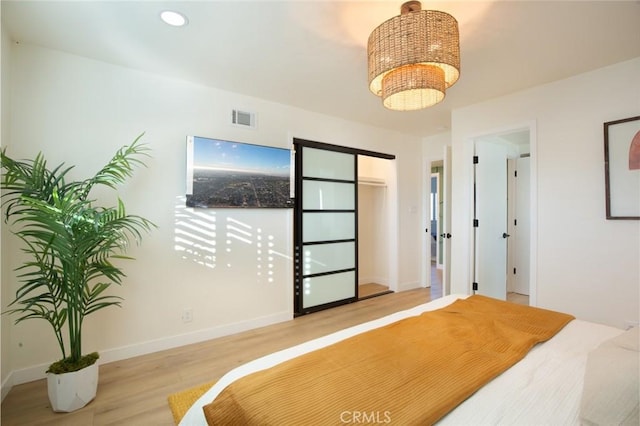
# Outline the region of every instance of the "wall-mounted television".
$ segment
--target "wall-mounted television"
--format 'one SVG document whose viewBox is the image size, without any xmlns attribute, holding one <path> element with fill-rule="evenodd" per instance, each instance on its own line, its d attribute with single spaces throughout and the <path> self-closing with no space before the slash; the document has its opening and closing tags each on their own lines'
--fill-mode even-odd
<svg viewBox="0 0 640 426">
<path fill-rule="evenodd" d="M 187 180 L 186 203 L 187 207 L 210 208 L 290 208 L 294 206 L 291 196 L 291 183 L 292 173 L 291 150 L 287 149 L 194 136 L 187 136 Z"/>
</svg>

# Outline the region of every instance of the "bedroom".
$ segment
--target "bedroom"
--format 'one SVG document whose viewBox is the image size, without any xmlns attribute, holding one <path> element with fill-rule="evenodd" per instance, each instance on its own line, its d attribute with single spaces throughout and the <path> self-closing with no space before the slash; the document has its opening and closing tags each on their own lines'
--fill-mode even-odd
<svg viewBox="0 0 640 426">
<path fill-rule="evenodd" d="M 176 234 L 184 203 L 184 136 L 194 134 L 286 147 L 289 135 L 389 153 L 397 155 L 398 218 L 396 291 L 421 287 L 420 252 L 423 225 L 421 200 L 424 159 L 442 159 L 442 146 L 452 145 L 454 164 L 453 204 L 457 214 L 453 216 L 452 292 L 467 293 L 469 280 L 469 195 L 468 140 L 483 134 L 535 122 L 537 147 L 537 223 L 536 296 L 538 305 L 569 312 L 581 318 L 622 328 L 626 321 L 639 321 L 638 221 L 605 221 L 602 122 L 638 115 L 640 56 L 638 43 L 632 56 L 581 74 L 453 110 L 450 130 L 422 137 L 387 130 L 254 97 L 116 65 L 28 43 L 12 44 L 3 24 L 2 45 L 2 145 L 21 158 L 43 149 L 53 164 L 64 160 L 78 165 L 78 173 L 88 172 L 143 131 L 153 150 L 151 161 L 121 193 L 132 211 L 139 211 L 157 223 L 160 228 L 130 253 L 137 259 L 126 267 L 129 283 L 119 290 L 125 301 L 122 309 L 101 313 L 88 322 L 86 344 L 99 350 L 105 363 L 291 319 L 292 286 L 289 260 L 276 257 L 273 283 L 259 282 L 246 263 L 255 249 L 224 237 L 228 212 L 214 217 L 220 230 L 215 268 L 202 267 L 195 256 L 176 249 Z M 13 385 L 41 378 L 46 364 L 56 357 L 55 345 L 44 325 L 27 323 L 14 327 L 10 319 L 2 316 L 2 397 Z M 290 217 L 283 211 L 262 213 L 259 223 L 252 211 L 233 212 L 233 219 L 274 237 L 275 252 L 291 253 Z M 16 253 L 3 227 L 2 246 L 2 307 L 13 294 Z M 239 130 L 227 124 L 228 111 L 236 106 L 260 112 L 258 131 Z M 180 317 L 184 309 L 192 309 L 193 321 L 185 324 Z"/>
</svg>

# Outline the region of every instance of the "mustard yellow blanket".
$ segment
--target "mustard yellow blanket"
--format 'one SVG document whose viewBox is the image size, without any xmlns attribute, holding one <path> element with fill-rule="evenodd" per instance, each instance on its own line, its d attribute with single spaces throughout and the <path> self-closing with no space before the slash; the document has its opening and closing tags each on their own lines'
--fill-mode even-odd
<svg viewBox="0 0 640 426">
<path fill-rule="evenodd" d="M 337 343 L 295 358 L 273 367 L 244 377 L 225 388 L 216 399 L 203 408 L 209 425 L 342 425 L 346 423 L 379 423 L 409 425 L 426 425 L 434 423 L 489 381 L 523 358 L 534 345 L 549 339 L 574 318 L 570 315 L 511 303 L 477 295 L 455 302 L 444 308 L 399 321 L 352 337 Z"/>
</svg>

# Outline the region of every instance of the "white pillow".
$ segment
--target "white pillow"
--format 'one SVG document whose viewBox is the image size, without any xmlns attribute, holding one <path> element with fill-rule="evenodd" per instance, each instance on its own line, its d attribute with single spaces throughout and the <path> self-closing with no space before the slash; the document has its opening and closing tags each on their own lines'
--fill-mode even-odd
<svg viewBox="0 0 640 426">
<path fill-rule="evenodd" d="M 589 353 L 587 362 L 583 392 L 580 411 L 580 420 L 583 425 L 631 425 L 638 426 L 640 422 L 639 414 L 640 388 L 640 329 L 635 327 L 616 337 L 605 342 L 600 346 Z"/>
</svg>

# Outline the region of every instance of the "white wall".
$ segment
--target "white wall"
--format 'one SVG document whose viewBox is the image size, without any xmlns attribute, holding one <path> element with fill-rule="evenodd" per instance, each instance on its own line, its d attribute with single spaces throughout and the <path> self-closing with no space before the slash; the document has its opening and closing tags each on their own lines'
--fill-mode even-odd
<svg viewBox="0 0 640 426">
<path fill-rule="evenodd" d="M 422 146 L 423 156 L 431 161 L 436 161 L 444 159 L 444 149 L 446 145 L 451 145 L 451 131 L 447 131 L 423 139 Z"/>
<path fill-rule="evenodd" d="M 389 252 L 387 240 L 387 219 L 386 215 L 387 205 L 387 188 L 383 186 L 376 186 L 368 184 L 358 184 L 358 284 L 375 283 L 388 286 L 389 282 L 388 266 Z"/>
<path fill-rule="evenodd" d="M 638 321 L 640 292 L 640 221 L 605 220 L 604 152 L 603 122 L 635 116 L 640 113 L 640 58 L 625 62 L 511 95 L 454 111 L 452 118 L 453 168 L 453 185 L 452 292 L 469 292 L 470 284 L 469 264 L 471 225 L 471 138 L 535 121 L 536 140 L 532 146 L 532 166 L 537 165 L 537 210 L 531 218 L 537 222 L 536 250 L 537 306 L 569 312 L 582 319 L 623 327 L 625 320 Z"/>
<path fill-rule="evenodd" d="M 9 93 L 10 83 L 10 60 L 11 42 L 6 34 L 6 30 L 4 26 L 0 25 L 1 29 L 0 62 L 0 129 L 0 148 L 5 145 L 9 135 L 10 99 Z M 0 359 L 4 360 L 10 358 L 9 347 L 9 340 L 11 323 L 11 319 L 3 314 L 0 318 Z M 5 295 L 9 293 L 10 287 L 6 278 L 8 274 L 7 268 L 3 267 L 2 262 L 0 262 L 0 296 L 0 307 L 1 311 L 5 310 L 7 303 Z M 9 366 L 3 362 L 1 366 L 0 379 L 3 384 L 10 373 Z M 7 248 L 4 237 L 3 236 L 0 246 L 0 256 L 5 253 Z M 0 235 L 4 236 L 8 231 L 0 219 Z M 6 395 L 5 388 L 3 385 L 2 390 L 2 399 Z M 0 19 L 2 9 L 0 6 Z"/>
<path fill-rule="evenodd" d="M 140 169 L 120 193 L 130 212 L 149 218 L 159 227 L 130 252 L 137 260 L 125 264 L 126 282 L 116 292 L 124 298 L 123 306 L 100 312 L 86 320 L 84 351 L 100 351 L 102 363 L 292 318 L 292 210 L 238 210 L 194 211 L 184 208 L 185 178 L 185 136 L 195 135 L 288 148 L 291 136 L 397 155 L 397 181 L 390 182 L 390 196 L 399 198 L 394 212 L 400 225 L 390 238 L 393 255 L 401 262 L 396 268 L 398 288 L 413 288 L 419 284 L 418 233 L 420 211 L 414 209 L 422 191 L 420 179 L 420 141 L 416 138 L 249 97 L 127 69 L 27 44 L 12 45 L 11 133 L 6 145 L 11 156 L 28 159 L 41 150 L 52 165 L 62 162 L 77 166 L 73 175 L 84 178 L 102 166 L 120 146 L 130 143 L 141 131 L 153 152 L 147 168 Z M 3 337 L 2 371 L 5 384 L 18 383 L 42 377 L 46 366 L 60 357 L 52 335 L 45 324 L 34 321 L 11 327 L 9 342 Z M 203 221 L 215 224 L 215 266 L 204 266 L 200 254 L 189 251 L 189 230 Z M 241 129 L 228 124 L 231 108 L 258 112 L 258 130 Z M 12 244 L 10 253 L 3 253 L 3 269 L 11 271 L 17 264 L 17 248 Z M 10 283 L 3 283 L 2 301 L 10 298 L 17 282 L 10 273 Z M 183 323 L 180 318 L 184 309 L 193 309 L 193 322 Z M 270 249 L 273 261 L 263 259 Z M 6 371 L 14 372 L 11 378 L 4 377 Z M 243 231 L 243 238 L 237 238 L 239 229 Z M 5 357 L 7 343 L 10 356 Z"/>
</svg>

